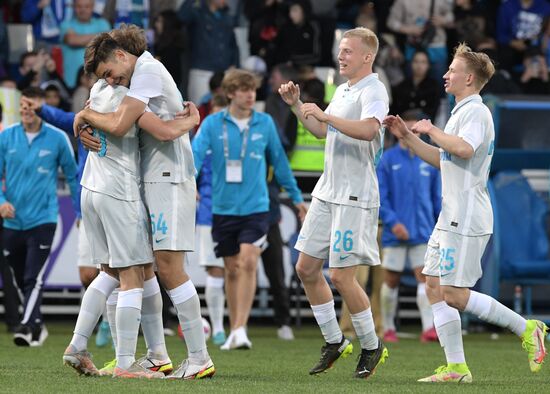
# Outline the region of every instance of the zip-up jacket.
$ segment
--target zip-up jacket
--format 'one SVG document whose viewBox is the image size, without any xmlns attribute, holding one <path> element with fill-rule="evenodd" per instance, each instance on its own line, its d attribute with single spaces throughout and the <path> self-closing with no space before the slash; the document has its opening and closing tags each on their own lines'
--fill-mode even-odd
<svg viewBox="0 0 550 394">
<path fill-rule="evenodd" d="M 441 209 L 441 183 L 439 171 L 397 144 L 385 152 L 377 168 L 377 172 L 381 202 L 380 215 L 383 225 L 382 243 L 384 247 L 401 245 L 405 244 L 412 245 L 427 243 Z M 405 242 L 398 240 L 392 232 L 392 227 L 397 223 L 401 223 L 408 229 L 410 239 Z"/>
<path fill-rule="evenodd" d="M 196 170 L 200 171 L 207 151 L 212 150 L 212 210 L 214 214 L 242 216 L 269 211 L 269 201 L 266 178 L 266 159 L 274 168 L 275 178 L 280 185 L 286 189 L 294 203 L 299 203 L 303 201 L 302 196 L 292 172 L 272 119 L 268 114 L 253 111 L 250 120 L 246 151 L 242 164 L 242 183 L 226 183 L 226 166 L 224 154 L 223 131 L 225 122 L 228 138 L 229 160 L 240 160 L 242 139 L 244 134 L 234 122 L 226 110 L 207 116 L 203 122 L 192 144 Z"/>
<path fill-rule="evenodd" d="M 73 204 L 76 210 L 78 196 L 77 169 L 73 151 L 68 137 L 64 132 L 42 121 L 40 130 L 34 139 L 29 143 L 22 124 L 18 123 L 4 130 L 0 135 L 0 172 L 5 178 L 5 191 L 0 190 L 0 205 L 8 201 L 15 207 L 15 218 L 6 218 L 3 223 L 4 227 L 15 230 L 27 230 L 46 223 L 57 223 L 58 215 L 57 181 L 58 177 L 58 168 L 62 167 L 64 173 L 71 192 Z"/>
</svg>

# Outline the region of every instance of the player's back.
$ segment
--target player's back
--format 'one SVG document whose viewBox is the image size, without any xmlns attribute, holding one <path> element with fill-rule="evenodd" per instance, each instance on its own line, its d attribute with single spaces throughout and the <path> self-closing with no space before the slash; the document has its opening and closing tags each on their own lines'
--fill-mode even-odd
<svg viewBox="0 0 550 394">
<path fill-rule="evenodd" d="M 172 141 L 161 142 L 144 131 L 140 134 L 141 166 L 144 182 L 168 182 L 179 183 L 194 177 L 194 164 L 189 136 L 188 133 Z M 163 120 L 172 120 L 176 113 L 183 110 L 183 99 L 172 77 L 162 63 L 152 57 L 149 52 L 145 52 L 138 59 L 136 63 L 133 76 L 145 75 L 150 74 L 156 76 L 155 80 L 161 80 L 160 94 L 150 97 L 147 105 L 151 111 Z M 155 91 L 159 90 L 157 86 Z"/>
<path fill-rule="evenodd" d="M 339 204 L 358 206 L 365 208 L 374 208 L 379 206 L 378 186 L 375 167 L 382 153 L 383 129 L 381 128 L 372 141 L 360 140 L 347 136 L 329 124 L 327 130 L 324 171 L 313 192 L 313 196 L 322 200 Z M 375 116 L 381 122 L 388 111 L 389 101 L 384 85 L 378 80 L 377 74 L 371 74 L 350 87 L 346 82 L 338 87 L 332 100 L 325 112 L 349 120 L 359 120 Z M 373 105 L 378 108 L 373 110 Z"/>
<path fill-rule="evenodd" d="M 493 215 L 487 185 L 494 148 L 494 141 L 495 135 L 493 121 L 490 111 L 483 103 L 480 95 L 473 95 L 463 100 L 454 108 L 445 128 L 444 133 L 459 136 L 467 130 L 475 130 L 475 135 L 480 137 L 480 144 L 470 159 L 462 159 L 440 149 L 440 161 L 442 181 L 442 210 L 437 227 L 447 231 L 457 232 L 466 235 L 480 235 L 492 233 L 493 223 Z"/>
<path fill-rule="evenodd" d="M 138 130 L 133 124 L 126 134 L 122 137 L 117 137 L 103 131 L 94 129 L 94 135 L 100 139 L 101 147 L 99 152 L 90 152 L 87 159 L 81 183 L 83 187 L 93 191 L 106 194 L 119 199 L 131 201 L 140 199 L 139 186 L 140 179 L 139 164 L 139 147 Z M 126 95 L 128 89 L 122 86 L 111 87 L 103 80 L 99 80 L 93 87 L 90 94 L 90 108 L 101 113 L 115 112 Z"/>
</svg>

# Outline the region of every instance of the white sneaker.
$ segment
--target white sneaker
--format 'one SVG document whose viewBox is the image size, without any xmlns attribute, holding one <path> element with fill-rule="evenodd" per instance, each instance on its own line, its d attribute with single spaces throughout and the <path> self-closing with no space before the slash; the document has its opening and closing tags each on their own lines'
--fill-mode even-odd
<svg viewBox="0 0 550 394">
<path fill-rule="evenodd" d="M 225 343 L 220 348 L 221 350 L 244 349 L 251 349 L 252 345 L 251 341 L 248 339 L 246 331 L 243 326 L 231 332 Z"/>
<path fill-rule="evenodd" d="M 202 363 L 197 363 L 188 359 L 184 360 L 178 368 L 174 372 L 169 375 L 164 378 L 166 379 L 182 379 L 186 380 L 197 379 L 211 378 L 215 373 L 215 368 L 212 361 L 209 357 L 206 362 Z"/>
<path fill-rule="evenodd" d="M 291 341 L 295 339 L 293 332 L 291 327 L 287 325 L 283 325 L 277 330 L 278 338 L 282 340 Z"/>
<path fill-rule="evenodd" d="M 230 350 L 234 348 L 233 346 L 234 338 L 235 336 L 233 330 L 227 338 L 225 342 L 220 348 L 220 350 Z"/>
<path fill-rule="evenodd" d="M 43 345 L 49 334 L 47 329 L 45 325 L 43 323 L 39 329 L 38 333 L 33 333 L 32 340 L 30 344 L 31 347 L 38 347 Z"/>
</svg>

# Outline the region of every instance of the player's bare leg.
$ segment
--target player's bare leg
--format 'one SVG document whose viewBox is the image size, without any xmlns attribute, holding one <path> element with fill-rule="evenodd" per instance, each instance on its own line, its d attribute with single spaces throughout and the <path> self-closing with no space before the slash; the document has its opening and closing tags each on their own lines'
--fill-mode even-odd
<svg viewBox="0 0 550 394">
<path fill-rule="evenodd" d="M 250 348 L 251 344 L 246 332 L 246 327 L 250 313 L 256 290 L 256 280 L 257 264 L 261 249 L 253 244 L 244 243 L 240 245 L 239 255 L 224 258 L 226 277 L 227 298 L 230 314 L 231 332 L 221 350 L 228 350 L 236 348 Z"/>
</svg>

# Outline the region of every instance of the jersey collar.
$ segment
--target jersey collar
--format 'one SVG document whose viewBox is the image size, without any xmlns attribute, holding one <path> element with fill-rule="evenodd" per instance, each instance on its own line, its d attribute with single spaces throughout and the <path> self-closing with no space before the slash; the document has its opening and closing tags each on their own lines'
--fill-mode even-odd
<svg viewBox="0 0 550 394">
<path fill-rule="evenodd" d="M 353 85 L 349 87 L 349 82 L 346 82 L 347 87 L 346 88 L 347 90 L 352 91 L 359 90 L 363 88 L 373 79 L 378 79 L 378 74 L 376 73 L 371 73 L 363 78 Z"/>
<path fill-rule="evenodd" d="M 482 103 L 482 99 L 480 95 L 478 94 L 475 94 L 468 96 L 462 100 L 457 104 L 455 106 L 452 110 L 451 113 L 453 115 L 462 107 L 466 104 L 470 102 L 473 102 Z"/>
</svg>

